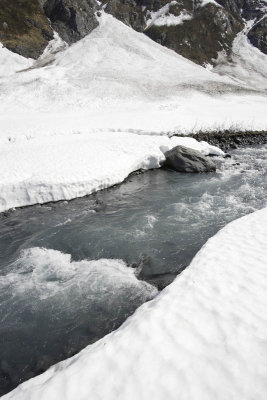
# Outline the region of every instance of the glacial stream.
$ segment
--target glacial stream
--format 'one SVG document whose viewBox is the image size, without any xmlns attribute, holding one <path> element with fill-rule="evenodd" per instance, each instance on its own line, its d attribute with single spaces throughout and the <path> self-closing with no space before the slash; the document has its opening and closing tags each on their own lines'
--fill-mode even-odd
<svg viewBox="0 0 267 400">
<path fill-rule="evenodd" d="M 133 175 L 122 184 L 87 197 L 66 202 L 34 206 L 0 214 L 0 395 L 11 390 L 23 381 L 45 370 L 51 365 L 74 354 L 116 328 L 144 302 L 151 299 L 186 267 L 203 244 L 220 229 L 231 221 L 266 205 L 267 174 L 266 169 L 267 157 L 266 146 L 233 150 L 231 158 L 215 158 L 218 172 L 207 174 L 183 174 L 161 169 Z"/>
</svg>

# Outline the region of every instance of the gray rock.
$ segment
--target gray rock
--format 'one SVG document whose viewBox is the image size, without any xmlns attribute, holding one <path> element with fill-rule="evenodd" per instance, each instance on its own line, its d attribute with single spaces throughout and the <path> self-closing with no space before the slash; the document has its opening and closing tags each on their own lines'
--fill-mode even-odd
<svg viewBox="0 0 267 400">
<path fill-rule="evenodd" d="M 177 146 L 165 153 L 166 161 L 163 165 L 178 172 L 212 172 L 216 171 L 216 166 L 213 162 L 203 155 L 198 151 L 182 146 Z"/>
<path fill-rule="evenodd" d="M 99 25 L 95 15 L 98 8 L 98 3 L 94 0 L 47 0 L 43 5 L 44 11 L 46 15 L 52 23 L 52 27 L 57 31 L 63 40 L 70 44 L 75 42 L 81 39 L 94 30 Z"/>
<path fill-rule="evenodd" d="M 267 54 L 267 15 L 266 17 L 262 19 L 257 23 L 253 26 L 253 27 L 248 33 L 248 38 L 253 45 L 258 48 L 264 53 Z"/>
</svg>

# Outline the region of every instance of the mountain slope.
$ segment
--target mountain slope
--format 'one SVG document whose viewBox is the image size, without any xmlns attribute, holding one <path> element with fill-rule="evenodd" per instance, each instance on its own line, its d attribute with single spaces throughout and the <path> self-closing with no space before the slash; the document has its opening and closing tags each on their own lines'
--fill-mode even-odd
<svg viewBox="0 0 267 400">
<path fill-rule="evenodd" d="M 42 109 L 73 107 L 93 107 L 96 101 L 109 104 L 111 100 L 116 101 L 146 99 L 151 101 L 168 98 L 186 89 L 193 89 L 213 93 L 219 86 L 223 91 L 235 90 L 237 85 L 231 80 L 212 73 L 167 49 L 155 43 L 145 36 L 132 30 L 110 16 L 103 15 L 100 26 L 88 36 L 55 56 L 54 61 L 45 67 L 39 69 L 39 62 L 35 63 L 31 69 L 24 71 L 23 68 L 15 74 L 11 82 L 3 79 L 0 97 L 2 107 L 9 103 L 13 108 L 20 107 L 24 104 L 25 108 Z"/>
<path fill-rule="evenodd" d="M 178 55 L 174 52 L 156 43 L 142 33 L 136 32 L 111 16 L 104 13 L 99 19 L 99 26 L 89 35 L 67 48 L 59 37 L 55 38 L 40 59 L 34 62 L 10 52 L 4 48 L 0 48 L 0 56 L 5 62 L 0 64 L 0 207 L 2 211 L 13 207 L 79 197 L 122 181 L 130 173 L 139 168 L 156 168 L 164 158 L 163 152 L 174 146 L 176 141 L 167 137 L 175 133 L 191 133 L 199 129 L 205 130 L 233 128 L 244 129 L 266 129 L 266 95 L 263 88 L 257 85 L 256 77 L 251 72 L 242 80 L 241 74 L 232 74 L 233 78 L 218 75 Z M 182 144 L 197 146 L 193 139 L 184 138 Z"/>
<path fill-rule="evenodd" d="M 2 0 L 0 11 L 0 40 L 7 48 L 24 56 L 37 59 L 42 53 L 52 36 L 52 28 L 56 31 L 64 41 L 70 44 L 81 39 L 98 27 L 97 16 L 101 8 L 138 32 L 143 32 L 155 41 L 173 50 L 187 58 L 201 65 L 214 64 L 219 53 L 223 51 L 230 56 L 233 42 L 237 34 L 243 29 L 245 21 L 254 20 L 255 25 L 248 34 L 251 43 L 266 54 L 266 12 L 267 8 L 265 0 L 221 0 L 217 2 L 213 0 L 140 0 L 136 1 L 128 0 L 18 0 Z"/>
<path fill-rule="evenodd" d="M 248 76 L 236 76 L 232 79 L 211 72 L 199 66 L 154 42 L 143 34 L 137 33 L 106 13 L 99 20 L 100 25 L 88 36 L 66 49 L 55 54 L 57 48 L 62 45 L 61 39 L 56 39 L 41 59 L 31 65 L 28 60 L 0 48 L 0 57 L 4 60 L 10 60 L 0 66 L 0 105 L 2 125 L 2 137 L 13 137 L 23 133 L 33 135 L 65 130 L 94 129 L 133 129 L 162 132 L 178 129 L 189 131 L 195 127 L 202 128 L 209 126 L 238 124 L 263 129 L 266 120 L 264 109 L 265 100 L 263 96 L 264 86 L 251 77 L 251 72 L 247 71 Z M 257 68 L 257 64 L 254 59 L 255 75 Z M 18 65 L 17 72 L 14 71 L 14 65 Z M 262 64 L 267 56 L 262 55 Z M 64 122 L 69 118 L 69 124 Z"/>
</svg>

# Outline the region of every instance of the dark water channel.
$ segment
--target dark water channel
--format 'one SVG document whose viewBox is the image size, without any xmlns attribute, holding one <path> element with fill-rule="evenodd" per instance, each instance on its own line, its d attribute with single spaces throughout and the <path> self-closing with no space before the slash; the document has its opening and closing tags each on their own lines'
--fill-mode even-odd
<svg viewBox="0 0 267 400">
<path fill-rule="evenodd" d="M 156 170 L 132 176 L 123 184 L 81 199 L 20 209 L 0 215 L 0 395 L 10 390 L 23 381 L 43 371 L 53 364 L 70 356 L 119 326 L 140 305 L 153 297 L 190 263 L 195 254 L 209 238 L 230 221 L 266 206 L 266 146 L 233 150 L 231 159 L 216 158 L 217 172 L 209 174 L 182 174 L 164 170 Z"/>
</svg>

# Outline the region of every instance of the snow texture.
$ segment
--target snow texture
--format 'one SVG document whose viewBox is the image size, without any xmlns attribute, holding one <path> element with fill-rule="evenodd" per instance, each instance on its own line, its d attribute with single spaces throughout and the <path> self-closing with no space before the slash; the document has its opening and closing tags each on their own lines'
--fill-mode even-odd
<svg viewBox="0 0 267 400">
<path fill-rule="evenodd" d="M 205 155 L 210 154 L 224 154 L 221 150 L 204 142 L 199 143 L 194 138 L 169 138 L 165 136 L 146 136 L 130 134 L 125 132 L 115 133 L 96 134 L 77 134 L 47 137 L 3 143 L 0 149 L 0 212 L 16 207 L 52 201 L 67 200 L 87 195 L 93 192 L 121 182 L 132 172 L 139 169 L 146 169 L 157 168 L 165 158 L 163 153 L 175 146 L 181 144 L 200 151 Z"/>
<path fill-rule="evenodd" d="M 192 15 L 184 11 L 178 16 L 172 15 L 174 14 L 162 15 L 154 20 L 153 18 L 153 14 L 151 20 L 148 21 L 148 26 L 150 27 L 151 25 L 162 26 L 173 26 L 183 24 L 184 21 L 190 20 L 192 19 Z"/>
<path fill-rule="evenodd" d="M 267 326 L 266 308 L 267 272 L 266 266 L 267 250 L 266 242 L 267 228 L 267 208 L 230 223 L 211 239 L 210 239 L 193 260 L 190 266 L 168 287 L 156 298 L 140 307 L 120 328 L 82 351 L 77 355 L 50 368 L 47 372 L 24 383 L 12 392 L 2 398 L 6 400 L 72 400 L 103 399 L 116 400 L 179 399 L 184 400 L 203 399 L 208 400 L 265 399 L 267 388 L 266 376 Z"/>
<path fill-rule="evenodd" d="M 149 17 L 146 24 L 146 29 L 154 25 L 159 26 L 167 26 L 178 25 L 183 24 L 184 21 L 192 19 L 192 15 L 185 11 L 185 10 L 178 16 L 176 16 L 172 14 L 170 14 L 170 6 L 178 4 L 177 3 L 177 1 L 173 1 L 160 8 L 157 12 L 151 11 L 148 12 Z"/>
<path fill-rule="evenodd" d="M 221 5 L 214 0 L 200 0 L 200 6 L 203 7 L 210 3 L 217 6 L 217 7 L 221 7 Z"/>
<path fill-rule="evenodd" d="M 252 87 L 265 90 L 267 89 L 267 56 L 249 42 L 246 34 L 252 27 L 255 21 L 248 21 L 243 31 L 238 34 L 233 43 L 232 48 L 232 52 L 230 62 L 226 54 L 221 53 L 216 61 L 217 65 L 213 70 L 215 72 L 223 76 L 230 76 L 237 81 L 241 82 L 245 81 Z"/>
</svg>

